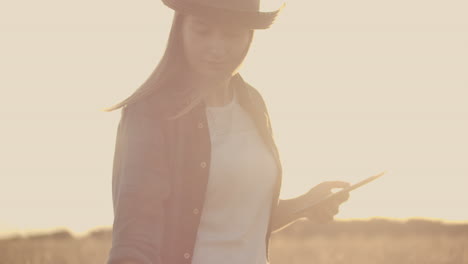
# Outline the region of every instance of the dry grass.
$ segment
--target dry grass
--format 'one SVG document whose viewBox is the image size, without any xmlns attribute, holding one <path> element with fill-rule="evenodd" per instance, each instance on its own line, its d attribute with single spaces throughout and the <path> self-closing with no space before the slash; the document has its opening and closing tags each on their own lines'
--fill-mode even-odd
<svg viewBox="0 0 468 264">
<path fill-rule="evenodd" d="M 272 240 L 271 251 L 272 264 L 304 264 L 309 263 L 332 264 L 372 264 L 376 263 L 385 264 L 468 264 L 468 237 L 464 236 L 453 236 L 439 235 L 435 236 L 427 235 L 394 236 L 384 235 L 374 236 L 343 235 L 332 238 L 321 236 L 309 238 L 295 239 L 288 238 Z"/>
<path fill-rule="evenodd" d="M 271 264 L 365 264 L 468 264 L 468 236 L 464 229 L 442 232 L 445 227 L 441 226 L 440 231 L 434 232 L 436 225 L 423 223 L 428 229 L 424 231 L 412 232 L 395 229 L 389 230 L 388 223 L 384 232 L 368 232 L 356 231 L 356 227 L 349 231 L 344 231 L 343 226 L 340 232 L 336 232 L 341 226 L 331 226 L 319 228 L 320 232 L 312 233 L 304 231 L 300 225 L 295 225 L 272 235 L 271 248 Z M 103 230 L 82 238 L 74 238 L 64 231 L 52 234 L 37 235 L 33 237 L 19 237 L 10 239 L 0 240 L 0 264 L 43 264 L 47 263 L 58 264 L 105 264 L 110 247 L 111 235 L 109 230 Z M 323 232 L 327 228 L 334 231 Z M 415 230 L 412 225 L 409 230 Z"/>
<path fill-rule="evenodd" d="M 37 239 L 17 239 L 9 241 L 0 241 L 0 264 L 76 264 L 104 264 L 107 257 L 107 253 L 110 247 L 110 239 L 105 240 L 96 238 L 88 237 L 79 239 L 72 238 L 68 239 L 47 238 Z"/>
</svg>

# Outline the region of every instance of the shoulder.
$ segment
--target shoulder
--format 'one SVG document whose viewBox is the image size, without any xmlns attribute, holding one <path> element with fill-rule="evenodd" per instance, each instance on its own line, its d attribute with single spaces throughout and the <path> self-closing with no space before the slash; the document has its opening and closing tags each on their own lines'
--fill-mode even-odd
<svg viewBox="0 0 468 264">
<path fill-rule="evenodd" d="M 254 105 L 258 105 L 262 107 L 264 111 L 267 111 L 267 109 L 265 101 L 260 91 L 252 85 L 249 83 L 244 81 L 244 85 L 248 94 Z"/>
<path fill-rule="evenodd" d="M 129 151 L 140 149 L 139 151 L 146 150 L 148 146 L 162 145 L 165 140 L 165 125 L 161 118 L 159 118 L 159 114 L 155 114 L 151 110 L 151 104 L 145 99 L 138 100 L 126 105 L 122 108 L 120 120 L 117 129 L 117 139 L 119 144 L 123 144 L 129 148 Z"/>
<path fill-rule="evenodd" d="M 136 100 L 125 105 L 122 109 L 122 117 L 126 117 L 134 119 L 151 119 L 155 121 L 160 120 L 164 113 L 168 107 L 168 101 L 164 93 L 156 92 L 152 92 L 148 94 L 143 96 L 142 96 Z"/>
<path fill-rule="evenodd" d="M 161 112 L 158 110 L 160 106 L 154 105 L 154 97 L 142 97 L 128 104 L 124 105 L 121 109 L 121 114 L 118 126 L 118 133 L 125 137 L 133 139 L 131 140 L 144 141 L 160 137 L 163 133 L 165 124 L 162 121 Z"/>
</svg>

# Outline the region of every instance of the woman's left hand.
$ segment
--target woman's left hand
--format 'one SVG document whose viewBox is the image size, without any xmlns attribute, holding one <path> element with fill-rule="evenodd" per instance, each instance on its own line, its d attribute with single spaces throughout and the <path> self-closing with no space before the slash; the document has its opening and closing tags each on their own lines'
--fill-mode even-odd
<svg viewBox="0 0 468 264">
<path fill-rule="evenodd" d="M 335 215 L 339 213 L 339 207 L 341 204 L 349 199 L 349 192 L 345 192 L 319 205 L 313 207 L 308 210 L 303 212 L 301 216 L 306 218 L 316 223 L 326 223 L 333 220 Z M 338 181 L 327 181 L 319 184 L 308 191 L 302 198 L 303 203 L 310 204 L 327 196 L 332 193 L 331 189 L 338 188 L 344 188 L 349 186 L 350 184 L 346 182 Z"/>
</svg>

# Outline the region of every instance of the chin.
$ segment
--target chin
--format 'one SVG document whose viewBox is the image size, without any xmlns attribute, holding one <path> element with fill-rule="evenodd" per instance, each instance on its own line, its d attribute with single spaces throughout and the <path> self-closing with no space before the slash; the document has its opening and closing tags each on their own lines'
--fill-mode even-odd
<svg viewBox="0 0 468 264">
<path fill-rule="evenodd" d="M 233 75 L 234 75 L 232 71 L 221 70 L 206 69 L 198 71 L 200 75 L 204 77 L 204 78 L 217 79 L 224 79 L 232 76 Z"/>
</svg>

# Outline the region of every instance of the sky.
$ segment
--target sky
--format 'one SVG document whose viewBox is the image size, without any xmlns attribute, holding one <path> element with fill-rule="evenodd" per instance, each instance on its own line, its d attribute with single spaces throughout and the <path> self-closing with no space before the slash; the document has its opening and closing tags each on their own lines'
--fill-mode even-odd
<svg viewBox="0 0 468 264">
<path fill-rule="evenodd" d="M 260 91 L 266 101 L 283 166 L 282 200 L 300 195 L 322 181 L 341 180 L 352 183 L 386 170 L 384 177 L 351 193 L 350 199 L 341 206 L 337 219 L 360 219 L 374 217 L 408 218 L 413 217 L 434 218 L 445 221 L 468 221 L 466 189 L 468 185 L 468 19 L 468 2 L 423 0 L 358 1 L 289 1 L 271 29 L 256 31 L 252 46 L 240 72 L 246 80 Z M 77 234 L 99 227 L 112 225 L 111 173 L 116 131 L 121 111 L 107 113 L 99 110 L 125 99 L 148 77 L 163 54 L 173 12 L 159 1 L 57 1 L 56 0 L 2 2 L 0 10 L 0 95 L 2 99 L 0 106 L 0 178 L 0 236 L 12 234 L 66 228 Z"/>
</svg>

